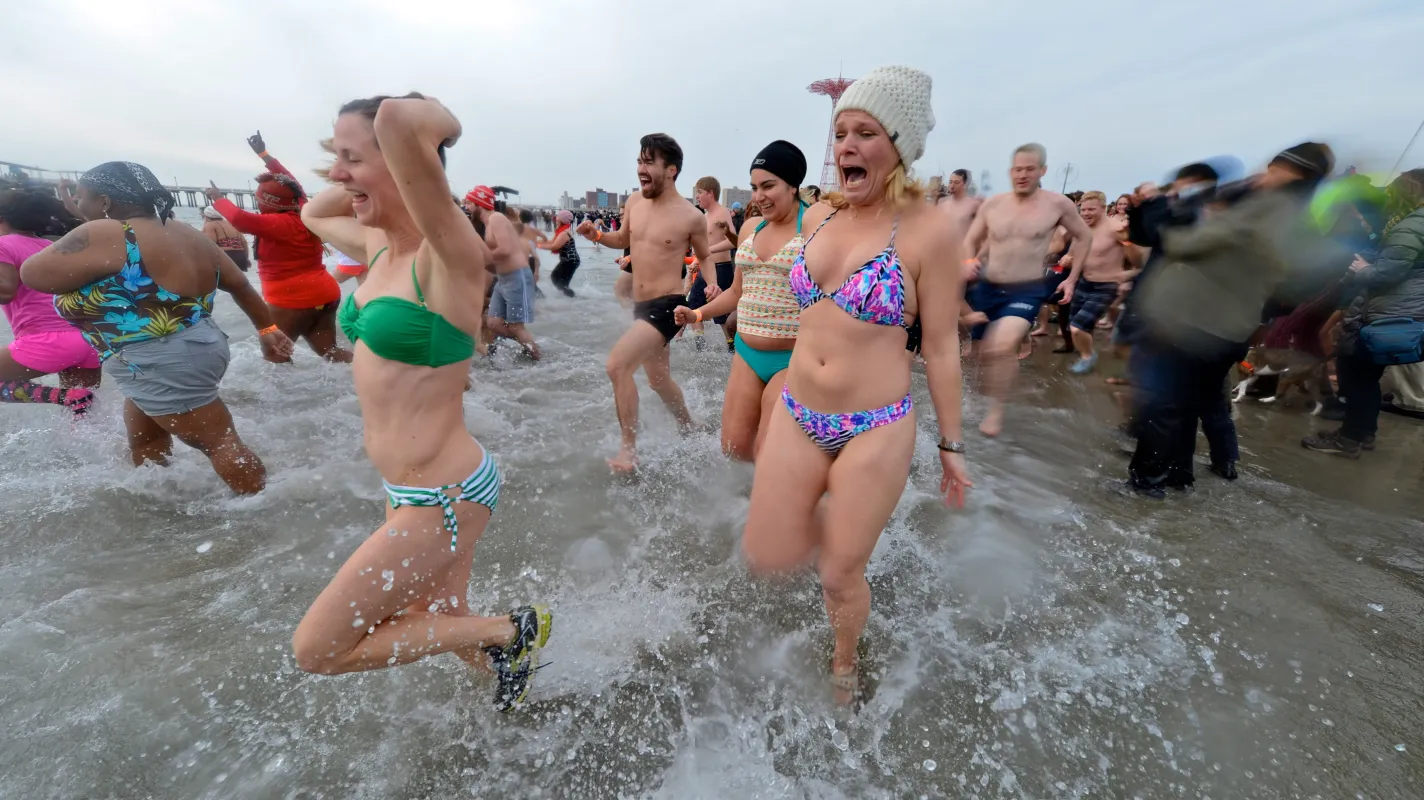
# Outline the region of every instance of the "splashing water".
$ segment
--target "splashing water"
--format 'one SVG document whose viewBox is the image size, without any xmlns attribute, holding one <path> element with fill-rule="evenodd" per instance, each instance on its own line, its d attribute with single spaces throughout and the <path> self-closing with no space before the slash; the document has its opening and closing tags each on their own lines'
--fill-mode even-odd
<svg viewBox="0 0 1424 800">
<path fill-rule="evenodd" d="M 737 544 L 752 472 L 722 460 L 711 432 L 680 440 L 668 415 L 644 389 L 641 479 L 612 481 L 602 460 L 616 449 L 616 428 L 603 359 L 629 317 L 612 299 L 612 252 L 587 249 L 571 301 L 550 290 L 532 327 L 547 357 L 535 365 L 505 350 L 477 369 L 465 402 L 469 427 L 499 459 L 506 479 L 499 512 L 478 547 L 468 602 L 486 613 L 537 600 L 555 608 L 555 629 L 530 704 L 510 716 L 492 711 L 493 684 L 450 655 L 387 671 L 327 678 L 296 671 L 289 638 L 302 614 L 344 558 L 382 523 L 380 479 L 362 453 L 360 418 L 347 367 L 322 363 L 300 344 L 293 366 L 263 363 L 249 327 L 225 298 L 217 315 L 232 339 L 233 361 L 222 390 L 242 435 L 269 466 L 270 487 L 257 498 L 232 498 L 199 454 L 180 448 L 171 468 L 127 468 L 116 389 L 106 384 L 91 422 L 73 426 L 48 407 L 0 406 L 0 511 L 10 532 L 1 585 L 1 797 L 446 797 L 502 791 L 540 797 L 726 798 L 1417 796 L 1424 774 L 1410 713 L 1422 677 L 1420 509 L 1372 511 L 1254 473 L 1236 485 L 1200 483 L 1195 494 L 1149 506 L 1105 488 L 1124 471 L 1105 433 L 1108 400 L 1061 376 L 1060 364 L 1032 360 L 1004 442 L 970 441 L 976 490 L 967 511 L 950 514 L 937 503 L 932 414 L 924 414 L 912 480 L 869 564 L 874 609 L 861 653 L 869 697 L 857 714 L 834 708 L 826 675 L 831 639 L 814 579 L 758 583 L 742 567 Z M 729 357 L 693 351 L 690 340 L 673 342 L 674 371 L 698 420 L 717 420 Z M 1282 417 L 1248 416 L 1241 422 L 1249 460 L 1286 477 L 1303 456 L 1256 445 Z M 1411 613 L 1358 614 L 1363 598 Z M 918 374 L 915 399 L 931 408 Z"/>
</svg>

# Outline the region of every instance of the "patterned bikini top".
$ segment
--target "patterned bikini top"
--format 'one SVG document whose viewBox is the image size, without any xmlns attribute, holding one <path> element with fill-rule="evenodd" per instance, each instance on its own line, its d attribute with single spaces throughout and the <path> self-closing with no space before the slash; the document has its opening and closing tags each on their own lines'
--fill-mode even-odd
<svg viewBox="0 0 1424 800">
<path fill-rule="evenodd" d="M 97 280 L 77 290 L 54 295 L 54 308 L 59 315 L 78 329 L 103 361 L 115 355 L 127 344 L 160 338 L 183 331 L 211 315 L 217 289 L 202 297 L 186 297 L 168 291 L 157 284 L 147 271 L 138 247 L 134 230 L 127 222 L 123 222 L 126 250 L 125 264 L 117 274 Z"/>
<path fill-rule="evenodd" d="M 805 249 L 816 234 L 837 212 L 832 211 L 801 248 L 793 264 L 789 278 L 791 289 L 803 310 L 824 299 L 830 299 L 852 317 L 871 324 L 901 326 L 905 325 L 904 304 L 904 279 L 894 242 L 898 226 L 898 215 L 893 224 L 889 242 L 881 253 L 851 274 L 841 286 L 831 293 L 824 293 L 810 276 L 805 261 Z"/>
<path fill-rule="evenodd" d="M 744 334 L 769 338 L 795 339 L 798 333 L 800 306 L 791 286 L 789 276 L 802 246 L 801 220 L 805 206 L 798 210 L 796 235 L 764 263 L 757 255 L 753 245 L 756 236 L 768 221 L 761 221 L 751 236 L 741 243 L 735 255 L 735 263 L 742 272 L 742 294 L 737 307 L 738 327 Z"/>
</svg>

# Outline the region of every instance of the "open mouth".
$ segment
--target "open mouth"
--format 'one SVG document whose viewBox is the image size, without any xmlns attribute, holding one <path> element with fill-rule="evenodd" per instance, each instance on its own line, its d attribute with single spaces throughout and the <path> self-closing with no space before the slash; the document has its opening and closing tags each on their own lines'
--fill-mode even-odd
<svg viewBox="0 0 1424 800">
<path fill-rule="evenodd" d="M 650 185 L 651 181 L 650 177 L 641 175 L 638 178 L 640 186 L 646 186 Z"/>
<path fill-rule="evenodd" d="M 361 205 L 367 202 L 370 198 L 364 193 L 351 191 L 351 197 L 353 206 Z"/>
<path fill-rule="evenodd" d="M 852 188 L 858 185 L 865 180 L 867 173 L 864 168 L 857 166 L 843 165 L 841 169 L 845 188 Z"/>
</svg>

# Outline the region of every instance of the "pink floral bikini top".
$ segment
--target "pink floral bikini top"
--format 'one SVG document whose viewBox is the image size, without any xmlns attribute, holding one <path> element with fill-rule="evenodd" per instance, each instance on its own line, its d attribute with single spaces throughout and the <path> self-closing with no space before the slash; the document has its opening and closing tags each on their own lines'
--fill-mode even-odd
<svg viewBox="0 0 1424 800">
<path fill-rule="evenodd" d="M 871 324 L 894 326 L 905 325 L 904 304 L 904 278 L 895 248 L 895 237 L 898 226 L 898 215 L 893 225 L 889 242 L 881 253 L 851 274 L 841 286 L 832 293 L 824 293 L 810 276 L 805 263 L 805 250 L 816 234 L 838 212 L 832 212 L 816 229 L 800 250 L 791 268 L 789 279 L 792 292 L 803 310 L 824 299 L 829 299 L 852 317 Z"/>
</svg>

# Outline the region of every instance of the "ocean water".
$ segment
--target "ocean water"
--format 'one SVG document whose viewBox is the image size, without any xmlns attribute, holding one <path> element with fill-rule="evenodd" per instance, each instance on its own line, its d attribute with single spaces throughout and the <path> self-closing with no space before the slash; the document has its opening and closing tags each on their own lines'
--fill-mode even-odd
<svg viewBox="0 0 1424 800">
<path fill-rule="evenodd" d="M 92 419 L 75 425 L 51 407 L 0 406 L 0 516 L 5 534 L 0 596 L 0 798 L 441 798 L 500 794 L 547 798 L 1411 798 L 1423 796 L 1424 503 L 1420 496 L 1424 427 L 1387 417 L 1378 451 L 1355 463 L 1306 453 L 1294 443 L 1313 423 L 1301 410 L 1242 406 L 1243 480 L 1229 485 L 1202 471 L 1195 492 L 1148 504 L 1119 491 L 1126 464 L 1110 432 L 1115 413 L 1099 378 L 1071 378 L 1055 355 L 1030 359 L 1002 441 L 968 440 L 975 487 L 967 510 L 951 513 L 937 502 L 938 465 L 926 416 L 910 482 L 869 566 L 874 606 L 862 653 L 872 692 L 857 714 L 833 707 L 826 678 L 831 638 L 814 578 L 773 583 L 751 579 L 738 553 L 752 471 L 719 456 L 714 426 L 686 440 L 644 387 L 642 475 L 635 482 L 611 479 L 604 463 L 618 439 L 603 359 L 630 319 L 612 298 L 613 252 L 588 248 L 570 300 L 547 287 L 533 329 L 547 357 L 534 364 L 506 349 L 475 368 L 465 403 L 468 427 L 500 460 L 506 481 L 499 510 L 478 548 L 468 602 L 491 613 L 534 600 L 552 604 L 556 626 L 530 704 L 507 716 L 490 709 L 494 686 L 450 655 L 363 676 L 317 677 L 294 669 L 291 630 L 339 564 L 383 519 L 380 479 L 361 451 L 361 422 L 347 367 L 323 363 L 301 344 L 291 366 L 263 362 L 249 324 L 224 296 L 216 316 L 232 338 L 233 361 L 221 391 L 241 434 L 270 468 L 269 488 L 257 497 L 233 498 L 197 452 L 180 449 L 170 468 L 128 466 L 116 389 L 106 383 Z M 673 342 L 673 370 L 698 421 L 717 421 L 730 356 L 693 350 L 690 339 Z M 928 403 L 922 376 L 915 376 L 916 400 Z"/>
</svg>

